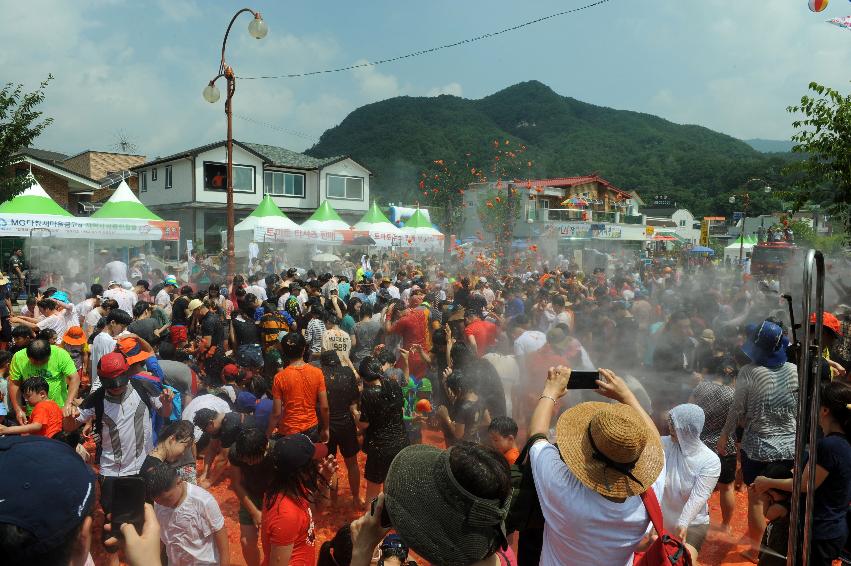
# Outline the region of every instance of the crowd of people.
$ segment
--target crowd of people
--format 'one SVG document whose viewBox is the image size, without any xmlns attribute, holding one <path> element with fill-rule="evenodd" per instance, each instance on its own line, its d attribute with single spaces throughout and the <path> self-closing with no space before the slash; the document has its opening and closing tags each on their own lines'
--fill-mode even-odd
<svg viewBox="0 0 851 566">
<path fill-rule="evenodd" d="M 65 290 L 48 286 L 15 307 L 18 291 L 0 283 L 0 381 L 0 555 L 4 564 L 88 564 L 92 547 L 102 546 L 106 562 L 152 565 L 227 564 L 231 553 L 223 509 L 208 489 L 217 483 L 228 485 L 239 501 L 240 551 L 248 566 L 406 564 L 413 558 L 440 565 L 593 564 L 628 565 L 665 531 L 683 542 L 695 562 L 711 529 L 749 542 L 744 558 L 763 564 L 785 563 L 799 394 L 792 316 L 778 291 L 780 284 L 706 265 L 624 260 L 585 272 L 567 260 L 515 275 L 387 255 L 335 273 L 298 270 L 237 275 L 226 281 L 180 281 L 173 275 L 128 281 L 126 270 L 92 285 L 79 303 Z M 851 300 L 837 269 L 824 323 L 824 366 L 815 467 L 800 461 L 804 476 L 815 475 L 811 564 L 829 564 L 843 552 L 848 536 L 846 514 L 851 498 L 851 389 L 845 371 L 851 359 Z M 334 538 L 316 545 L 315 522 L 321 509 L 358 510 L 360 518 L 342 525 Z M 115 518 L 130 478 L 144 487 L 144 515 L 135 526 Z M 736 489 L 748 489 L 748 532 L 731 533 Z M 718 490 L 722 521 L 711 526 L 707 501 Z M 660 507 L 665 524 L 650 529 L 653 506 Z M 541 509 L 536 518 L 519 504 L 531 497 Z M 526 472 L 535 482 L 531 492 L 516 481 Z M 596 371 L 581 389 L 575 388 L 581 375 Z"/>
</svg>

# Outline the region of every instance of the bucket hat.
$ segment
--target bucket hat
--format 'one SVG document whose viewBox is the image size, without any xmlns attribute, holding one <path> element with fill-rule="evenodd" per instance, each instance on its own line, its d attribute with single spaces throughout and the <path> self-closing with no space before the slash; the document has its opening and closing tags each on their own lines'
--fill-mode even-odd
<svg viewBox="0 0 851 566">
<path fill-rule="evenodd" d="M 427 445 L 412 445 L 399 452 L 391 464 L 384 486 L 386 508 L 393 527 L 407 545 L 430 563 L 446 566 L 461 566 L 480 561 L 506 543 L 504 522 L 510 505 L 510 496 L 503 501 L 479 498 L 462 487 L 453 475 L 450 465 L 450 454 L 453 449 L 443 450 Z"/>
<path fill-rule="evenodd" d="M 600 402 L 586 402 L 575 406 L 562 414 L 557 423 L 556 432 L 558 448 L 564 462 L 576 478 L 587 487 L 606 497 L 622 498 L 642 494 L 656 481 L 664 466 L 664 453 L 659 437 L 650 430 L 639 413 L 630 406 Z"/>
<path fill-rule="evenodd" d="M 72 346 L 79 346 L 84 344 L 88 341 L 82 328 L 78 326 L 72 326 L 67 330 L 62 339 L 63 342 Z"/>
<path fill-rule="evenodd" d="M 784 335 L 782 328 L 778 325 L 769 321 L 764 321 L 750 333 L 749 339 L 742 346 L 742 350 L 751 360 L 755 364 L 767 367 L 778 367 L 787 361 L 786 351 L 789 341 Z"/>
<path fill-rule="evenodd" d="M 143 362 L 153 355 L 152 354 L 143 350 L 142 345 L 136 337 L 126 337 L 118 340 L 118 349 L 125 357 L 128 365 L 132 365 Z"/>
<path fill-rule="evenodd" d="M 842 337 L 843 335 L 840 322 L 836 316 L 830 312 L 824 311 L 822 320 L 823 328 L 829 330 L 837 337 Z M 816 321 L 816 313 L 811 313 L 809 321 L 811 325 L 815 325 Z"/>
</svg>

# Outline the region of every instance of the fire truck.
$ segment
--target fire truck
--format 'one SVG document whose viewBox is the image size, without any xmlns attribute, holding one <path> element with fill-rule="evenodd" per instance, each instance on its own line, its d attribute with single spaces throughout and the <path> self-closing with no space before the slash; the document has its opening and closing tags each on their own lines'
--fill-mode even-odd
<svg viewBox="0 0 851 566">
<path fill-rule="evenodd" d="M 751 259 L 751 273 L 754 277 L 768 279 L 781 279 L 789 266 L 800 265 L 803 259 L 803 250 L 790 241 L 783 240 L 779 241 L 768 241 L 760 242 L 753 247 Z"/>
</svg>

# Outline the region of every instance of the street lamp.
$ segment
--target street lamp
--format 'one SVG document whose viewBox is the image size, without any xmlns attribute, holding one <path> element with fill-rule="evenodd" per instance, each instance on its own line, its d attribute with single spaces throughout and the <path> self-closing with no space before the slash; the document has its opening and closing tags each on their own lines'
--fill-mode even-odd
<svg viewBox="0 0 851 566">
<path fill-rule="evenodd" d="M 742 201 L 743 207 L 742 227 L 740 234 L 740 249 L 739 264 L 742 265 L 743 261 L 743 252 L 745 228 L 748 210 L 750 205 L 750 193 L 746 191 L 737 195 L 730 196 L 728 200 L 730 204 L 734 204 L 737 200 L 737 196 Z M 769 194 L 772 189 L 766 181 L 760 178 L 751 178 L 742 185 L 742 189 L 746 189 L 749 184 L 753 182 L 760 182 L 764 184 L 763 191 L 765 194 Z"/>
<path fill-rule="evenodd" d="M 226 89 L 225 112 L 227 119 L 227 174 L 226 197 L 227 232 L 227 274 L 232 277 L 236 273 L 234 242 L 234 214 L 233 191 L 233 144 L 232 121 L 232 100 L 235 90 L 235 76 L 233 70 L 225 61 L 225 49 L 230 30 L 238 16 L 245 12 L 251 13 L 253 18 L 248 27 L 249 34 L 256 39 L 261 39 L 268 34 L 268 26 L 262 18 L 261 14 L 248 8 L 242 8 L 233 16 L 226 30 L 222 44 L 220 65 L 218 73 L 203 89 L 203 98 L 210 103 L 216 103 L 220 98 L 220 92 L 215 84 L 218 79 L 224 77 L 227 84 Z"/>
</svg>

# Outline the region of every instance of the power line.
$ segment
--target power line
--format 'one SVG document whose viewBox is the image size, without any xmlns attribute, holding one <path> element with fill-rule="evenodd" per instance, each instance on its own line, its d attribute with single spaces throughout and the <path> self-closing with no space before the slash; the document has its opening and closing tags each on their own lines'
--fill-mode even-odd
<svg viewBox="0 0 851 566">
<path fill-rule="evenodd" d="M 287 129 L 265 122 L 256 119 L 248 116 L 237 114 L 235 112 L 234 116 L 242 120 L 249 122 L 275 130 L 284 133 L 307 140 L 314 141 L 318 139 L 317 137 L 303 132 Z"/>
<path fill-rule="evenodd" d="M 307 72 L 276 75 L 244 76 L 236 77 L 243 80 L 280 79 L 298 78 L 353 70 L 360 68 L 375 66 L 433 53 L 442 50 L 476 42 L 482 40 L 491 38 L 559 17 L 572 14 L 605 4 L 612 0 L 598 0 L 583 6 L 559 12 L 522 23 L 496 31 L 465 39 L 452 43 L 442 45 L 394 57 L 337 68 Z"/>
</svg>

